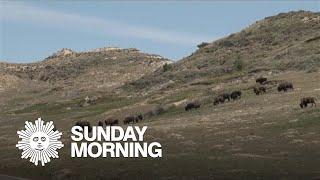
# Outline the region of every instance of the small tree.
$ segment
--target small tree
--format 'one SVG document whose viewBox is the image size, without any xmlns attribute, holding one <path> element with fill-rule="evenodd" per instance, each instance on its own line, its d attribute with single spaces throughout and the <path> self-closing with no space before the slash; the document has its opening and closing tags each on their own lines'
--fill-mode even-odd
<svg viewBox="0 0 320 180">
<path fill-rule="evenodd" d="M 234 68 L 238 71 L 242 71 L 244 67 L 244 64 L 243 60 L 238 57 L 234 62 Z"/>
<path fill-rule="evenodd" d="M 206 42 L 202 42 L 201 44 L 197 45 L 198 48 L 202 48 L 210 44 Z"/>
<path fill-rule="evenodd" d="M 172 69 L 172 65 L 167 63 L 166 62 L 163 66 L 163 72 L 165 72 L 171 69 Z"/>
</svg>

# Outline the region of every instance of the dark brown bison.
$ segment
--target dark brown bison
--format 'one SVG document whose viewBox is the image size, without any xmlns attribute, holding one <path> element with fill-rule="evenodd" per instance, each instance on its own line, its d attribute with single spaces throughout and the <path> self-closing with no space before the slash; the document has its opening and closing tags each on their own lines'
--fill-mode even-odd
<svg viewBox="0 0 320 180">
<path fill-rule="evenodd" d="M 230 94 L 228 93 L 223 93 L 218 96 L 220 96 L 224 98 L 226 100 L 230 101 Z"/>
<path fill-rule="evenodd" d="M 185 111 L 190 111 L 188 110 L 200 108 L 200 103 L 192 102 L 190 103 L 188 103 L 185 107 Z"/>
<path fill-rule="evenodd" d="M 135 120 L 136 122 L 144 120 L 143 119 L 143 115 L 141 113 L 135 116 Z"/>
<path fill-rule="evenodd" d="M 102 121 L 98 121 L 98 126 L 103 126 L 103 122 Z"/>
<path fill-rule="evenodd" d="M 266 93 L 266 87 L 262 86 L 258 87 L 254 87 L 253 90 L 256 95 L 260 95 L 261 94 Z"/>
<path fill-rule="evenodd" d="M 214 104 L 213 102 L 214 105 L 221 104 L 225 102 L 225 98 L 222 96 L 217 96 L 214 100 Z"/>
<path fill-rule="evenodd" d="M 260 77 L 256 79 L 256 83 L 263 84 L 267 82 L 267 78 L 261 77 Z"/>
<path fill-rule="evenodd" d="M 303 108 L 308 106 L 308 104 L 312 104 L 311 105 L 312 108 L 314 104 L 316 107 L 316 102 L 315 104 L 316 99 L 313 97 L 305 97 L 303 98 L 302 98 L 300 103 L 300 107 Z"/>
<path fill-rule="evenodd" d="M 284 91 L 285 92 L 289 90 L 289 89 L 293 90 L 293 84 L 289 82 L 282 82 L 284 83 L 280 83 L 277 88 L 277 89 L 279 92 Z"/>
<path fill-rule="evenodd" d="M 137 116 L 139 120 L 143 120 L 143 116 L 140 112 L 140 114 L 137 115 L 139 116 Z"/>
<path fill-rule="evenodd" d="M 240 99 L 242 94 L 242 92 L 240 91 L 233 91 L 230 95 L 231 99 L 233 100 Z"/>
<path fill-rule="evenodd" d="M 106 126 L 110 126 L 117 125 L 119 124 L 119 120 L 115 118 L 107 118 L 105 121 Z"/>
<path fill-rule="evenodd" d="M 124 124 L 128 124 L 132 122 L 133 124 L 135 121 L 135 116 L 129 116 L 125 117 L 125 119 L 123 121 Z"/>
<path fill-rule="evenodd" d="M 91 132 L 92 132 L 92 127 L 90 123 L 91 122 L 85 121 L 78 121 L 78 123 L 77 121 L 75 125 L 78 126 L 82 127 L 84 130 L 84 127 L 88 127 L 88 131 Z"/>
</svg>

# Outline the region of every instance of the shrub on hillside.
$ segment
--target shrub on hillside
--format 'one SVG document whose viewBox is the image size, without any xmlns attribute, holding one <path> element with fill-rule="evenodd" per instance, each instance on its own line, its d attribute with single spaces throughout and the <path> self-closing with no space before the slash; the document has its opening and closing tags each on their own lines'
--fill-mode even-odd
<svg viewBox="0 0 320 180">
<path fill-rule="evenodd" d="M 197 45 L 197 46 L 199 49 L 204 47 L 210 44 L 206 42 L 202 42 L 201 44 Z"/>
<path fill-rule="evenodd" d="M 242 59 L 239 58 L 235 60 L 234 63 L 234 68 L 238 71 L 242 71 L 244 67 L 244 63 Z"/>
<path fill-rule="evenodd" d="M 163 72 L 165 72 L 172 69 L 172 65 L 167 63 L 166 62 L 163 66 Z"/>
</svg>

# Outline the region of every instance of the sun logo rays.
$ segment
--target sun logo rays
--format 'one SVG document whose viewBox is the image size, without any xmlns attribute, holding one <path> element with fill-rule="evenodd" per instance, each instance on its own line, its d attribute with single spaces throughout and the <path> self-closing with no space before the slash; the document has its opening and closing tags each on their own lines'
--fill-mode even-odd
<svg viewBox="0 0 320 180">
<path fill-rule="evenodd" d="M 44 126 L 44 121 L 42 121 L 40 117 L 35 121 L 35 125 L 31 122 L 25 121 L 25 130 L 17 131 L 17 133 L 21 139 L 16 145 L 22 152 L 21 158 L 26 159 L 30 158 L 30 162 L 35 164 L 37 166 L 40 160 L 42 166 L 49 162 L 50 162 L 50 158 L 59 158 L 58 154 L 57 149 L 61 149 L 64 146 L 60 140 L 62 133 L 54 129 L 53 121 L 47 122 Z"/>
</svg>

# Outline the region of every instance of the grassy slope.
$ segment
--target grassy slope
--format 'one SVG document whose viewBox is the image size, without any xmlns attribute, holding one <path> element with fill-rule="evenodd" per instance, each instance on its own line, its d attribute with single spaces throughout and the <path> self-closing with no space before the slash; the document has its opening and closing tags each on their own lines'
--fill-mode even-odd
<svg viewBox="0 0 320 180">
<path fill-rule="evenodd" d="M 43 118 L 47 120 L 54 120 L 58 128 L 64 132 L 63 140 L 67 146 L 61 153 L 61 159 L 55 160 L 39 174 L 35 173 L 40 169 L 29 166 L 28 162 L 19 160 L 19 151 L 13 146 L 18 140 L 14 132 L 23 126 L 24 119 L 31 120 L 37 114 L 43 114 L 53 107 L 47 106 L 48 110 L 41 106 L 33 106 L 33 113 L 21 111 L 14 115 L 8 113 L 1 115 L 2 124 L 0 133 L 1 140 L 1 162 L 0 173 L 18 174 L 27 177 L 33 177 L 41 179 L 41 175 L 53 174 L 57 177 L 71 177 L 78 179 L 112 177 L 132 177 L 138 175 L 147 178 L 154 176 L 167 178 L 188 177 L 198 177 L 206 179 L 211 177 L 224 178 L 228 177 L 234 179 L 259 177 L 270 178 L 279 176 L 294 179 L 319 176 L 318 160 L 320 144 L 319 140 L 320 112 L 318 107 L 301 110 L 298 105 L 301 96 L 315 96 L 319 98 L 319 88 L 320 73 L 289 72 L 279 75 L 270 76 L 271 79 L 286 79 L 292 81 L 295 86 L 295 91 L 287 93 L 279 93 L 272 87 L 266 95 L 256 96 L 250 91 L 246 91 L 247 87 L 251 87 L 255 83 L 252 79 L 240 84 L 245 93 L 241 100 L 214 107 L 208 100 L 199 111 L 185 112 L 182 107 L 173 108 L 161 115 L 146 120 L 138 125 L 147 125 L 151 128 L 148 132 L 147 140 L 152 141 L 156 140 L 162 143 L 164 152 L 164 158 L 159 160 L 133 159 L 90 159 L 84 160 L 70 159 L 68 150 L 69 130 L 75 120 L 85 114 L 83 118 L 89 120 L 94 124 L 99 117 L 92 114 L 99 114 L 98 110 L 103 107 L 107 111 L 121 107 L 126 107 L 141 101 L 141 99 L 123 100 L 118 99 L 119 105 L 113 104 L 109 107 L 110 98 L 86 109 L 73 109 L 68 112 L 63 111 L 56 114 L 47 114 Z M 174 96 L 168 96 L 165 101 L 171 101 Z M 236 84 L 226 84 L 225 87 L 234 87 Z M 16 170 L 17 166 L 27 171 Z"/>
<path fill-rule="evenodd" d="M 241 31 L 224 38 L 210 43 L 206 46 L 200 48 L 189 56 L 181 60 L 174 64 L 172 69 L 166 72 L 158 71 L 151 75 L 146 76 L 136 81 L 132 82 L 127 86 L 132 90 L 138 90 L 142 91 L 147 88 L 172 86 L 176 87 L 197 81 L 227 74 L 231 75 L 265 73 L 272 71 L 276 72 L 288 70 L 304 70 L 311 71 L 320 66 L 319 62 L 320 58 L 320 36 L 319 32 L 320 28 L 320 17 L 319 13 L 315 13 L 300 11 L 296 12 L 284 13 L 274 16 L 266 18 L 253 24 Z"/>
</svg>

